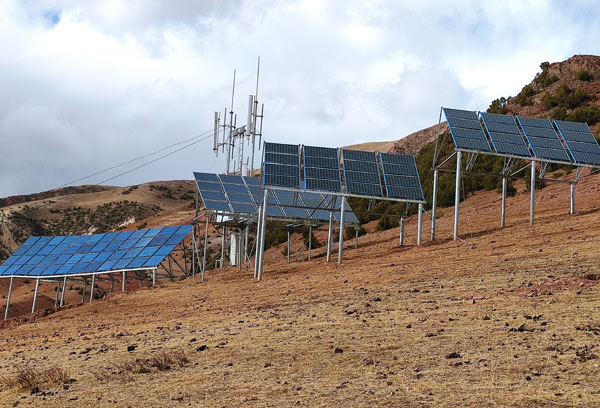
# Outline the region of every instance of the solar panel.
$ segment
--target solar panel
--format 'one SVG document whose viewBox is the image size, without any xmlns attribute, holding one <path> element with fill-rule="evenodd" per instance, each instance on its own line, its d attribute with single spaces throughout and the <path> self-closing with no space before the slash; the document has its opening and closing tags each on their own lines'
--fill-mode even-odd
<svg viewBox="0 0 600 408">
<path fill-rule="evenodd" d="M 192 230 L 192 226 L 187 225 L 132 231 L 126 231 L 115 233 L 62 237 L 35 237 L 29 240 L 9 257 L 0 267 L 0 276 L 63 276 L 76 274 L 95 273 L 136 268 L 141 266 L 155 268 Z M 43 255 L 39 253 L 52 253 L 58 246 L 53 244 L 66 242 L 61 255 Z M 26 255 L 34 247 L 39 247 L 36 255 Z M 139 248 L 134 245 L 142 240 L 144 245 Z M 143 257 L 152 257 L 153 261 L 148 263 L 149 259 Z M 157 257 L 155 253 L 160 253 L 161 259 Z M 43 243 L 40 245 L 30 245 L 33 243 Z M 21 249 L 26 247 L 27 251 Z"/>
<path fill-rule="evenodd" d="M 454 143 L 456 148 L 483 151 L 491 151 L 489 143 L 485 135 L 478 118 L 476 112 L 446 108 L 443 108 Z"/>
<path fill-rule="evenodd" d="M 560 134 L 573 158 L 576 163 L 580 163 L 596 165 L 600 165 L 600 146 L 586 123 L 554 120 L 554 122 Z"/>
<path fill-rule="evenodd" d="M 481 113 L 481 116 L 495 151 L 502 154 L 509 154 L 530 157 L 531 154 L 524 140 L 513 116 L 488 113 Z"/>
<path fill-rule="evenodd" d="M 354 194 L 358 194 L 378 196 L 383 196 L 383 192 L 379 174 L 379 167 L 376 153 L 372 152 L 342 149 L 342 158 L 344 173 L 346 192 Z"/>
<path fill-rule="evenodd" d="M 405 154 L 384 153 L 380 153 L 386 191 L 388 197 L 409 199 L 416 200 L 424 200 L 424 197 L 414 156 Z"/>
<path fill-rule="evenodd" d="M 535 157 L 562 161 L 570 163 L 570 159 L 553 127 L 552 123 L 549 119 L 535 118 L 531 118 L 516 116 L 517 120 L 521 127 Z"/>
<path fill-rule="evenodd" d="M 299 145 L 281 144 L 265 142 L 264 146 L 263 167 L 263 185 L 293 188 L 300 188 L 300 154 Z"/>
<path fill-rule="evenodd" d="M 341 182 L 337 149 L 332 148 L 308 146 L 304 146 L 303 150 L 304 168 L 304 178 L 306 185 L 306 189 L 337 192 L 341 192 Z"/>
</svg>

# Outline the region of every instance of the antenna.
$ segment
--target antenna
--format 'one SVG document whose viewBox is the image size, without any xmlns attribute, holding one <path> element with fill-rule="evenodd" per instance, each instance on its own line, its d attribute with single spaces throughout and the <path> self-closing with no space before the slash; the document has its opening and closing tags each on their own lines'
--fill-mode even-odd
<svg viewBox="0 0 600 408">
<path fill-rule="evenodd" d="M 252 176 L 254 173 L 254 159 L 256 147 L 256 139 L 262 140 L 262 128 L 264 108 L 263 103 L 260 115 L 258 113 L 259 102 L 257 97 L 259 88 L 260 70 L 260 55 L 257 61 L 256 86 L 256 94 L 248 96 L 248 111 L 245 125 L 237 127 L 237 115 L 234 111 L 236 80 L 237 69 L 233 70 L 233 78 L 230 109 L 225 108 L 222 117 L 220 112 L 215 112 L 213 136 L 213 150 L 218 157 L 219 148 L 221 148 L 221 153 L 226 154 L 226 173 L 231 173 L 243 175 L 246 174 Z M 243 148 L 246 141 L 250 152 Z M 221 141 L 219 141 L 219 131 L 223 132 Z M 258 133 L 256 129 L 261 129 Z M 246 158 L 246 153 L 250 156 Z M 258 148 L 260 151 L 260 143 Z"/>
</svg>

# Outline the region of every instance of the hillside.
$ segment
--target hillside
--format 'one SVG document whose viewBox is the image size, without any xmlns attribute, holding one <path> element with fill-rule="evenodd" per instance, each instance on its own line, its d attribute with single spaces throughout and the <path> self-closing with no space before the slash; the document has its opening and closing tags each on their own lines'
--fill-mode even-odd
<svg viewBox="0 0 600 408">
<path fill-rule="evenodd" d="M 568 189 L 563 185 L 551 184 L 536 196 L 536 226 L 528 227 L 528 194 L 523 183 L 516 183 L 517 194 L 507 200 L 507 228 L 499 230 L 500 199 L 494 191 L 471 195 L 462 206 L 461 241 L 452 241 L 452 208 L 442 209 L 438 225 L 438 241 L 415 247 L 416 218 L 408 218 L 406 247 L 398 247 L 398 228 L 361 237 L 358 250 L 349 242 L 342 267 L 324 261 L 323 248 L 317 249 L 312 261 L 286 262 L 280 246 L 267 252 L 263 283 L 252 280 L 252 270 L 209 271 L 205 283 L 191 279 L 144 290 L 108 296 L 107 300 L 63 310 L 45 317 L 41 311 L 33 323 L 8 322 L 0 331 L 0 405 L 61 407 L 66 405 L 129 406 L 337 406 L 360 407 L 383 406 L 498 406 L 600 406 L 598 367 L 600 293 L 598 289 L 600 254 L 595 247 L 600 235 L 600 175 L 583 179 L 577 190 L 577 214 L 568 216 Z"/>
<path fill-rule="evenodd" d="M 600 138 L 600 57 L 592 55 L 576 55 L 562 62 L 542 63 L 540 67 L 541 70 L 531 82 L 523 87 L 522 91 L 516 96 L 500 97 L 490 104 L 491 112 L 534 117 L 542 117 L 587 122 L 596 136 Z M 429 127 L 413 133 L 398 140 L 394 143 L 386 142 L 373 142 L 351 146 L 360 150 L 375 150 L 387 152 L 418 154 L 424 146 L 434 141 L 438 131 L 438 126 L 435 122 Z M 444 121 L 440 129 L 442 133 L 447 130 L 447 126 Z M 439 112 L 432 112 L 432 118 L 436 118 Z M 453 108 L 464 109 L 460 106 L 448 106 Z M 485 111 L 486 107 L 481 106 L 480 110 Z"/>
</svg>

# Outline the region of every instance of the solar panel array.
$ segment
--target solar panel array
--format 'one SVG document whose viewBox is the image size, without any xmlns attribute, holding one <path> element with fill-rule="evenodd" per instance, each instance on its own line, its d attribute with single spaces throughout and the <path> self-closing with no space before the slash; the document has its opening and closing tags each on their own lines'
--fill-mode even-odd
<svg viewBox="0 0 600 408">
<path fill-rule="evenodd" d="M 304 146 L 303 152 L 304 170 L 304 178 L 306 185 L 306 189 L 323 191 L 342 192 L 341 184 L 338 153 L 337 149 L 333 148 L 308 146 Z"/>
<path fill-rule="evenodd" d="M 476 112 L 471 111 L 443 108 L 450 130 L 454 143 L 457 148 L 481 151 L 491 151 L 491 149 Z"/>
<path fill-rule="evenodd" d="M 481 113 L 481 117 L 483 121 L 493 146 L 497 153 L 515 155 L 527 157 L 531 157 L 531 154 L 523 138 L 515 120 L 514 116 L 489 113 Z"/>
<path fill-rule="evenodd" d="M 414 156 L 405 154 L 400 154 L 380 153 L 386 191 L 388 197 L 400 198 L 418 200 L 424 200 L 424 196 L 417 169 L 416 162 Z"/>
<path fill-rule="evenodd" d="M 600 146 L 586 123 L 582 123 L 566 121 L 561 121 L 555 120 L 554 122 L 560 134 L 573 158 L 576 163 L 580 163 L 596 165 L 600 165 Z"/>
<path fill-rule="evenodd" d="M 569 156 L 563 146 L 561 141 L 553 127 L 552 123 L 549 119 L 535 118 L 530 118 L 517 116 L 517 119 L 527 139 L 535 157 L 570 162 Z"/>
<path fill-rule="evenodd" d="M 383 196 L 377 156 L 375 152 L 342 149 L 342 158 L 346 190 L 348 193 L 375 196 Z"/>
<path fill-rule="evenodd" d="M 257 215 L 259 206 L 263 202 L 265 190 L 261 187 L 259 178 L 233 175 L 220 175 L 209 173 L 201 173 L 195 172 L 194 175 L 200 195 L 206 209 L 212 210 L 225 215 L 239 214 L 244 215 Z M 337 208 L 334 212 L 334 217 L 338 220 L 339 208 L 339 199 L 336 204 L 331 204 L 334 196 L 322 193 L 313 193 L 314 197 L 307 193 L 297 193 L 276 188 L 269 188 L 267 195 L 267 215 L 276 218 L 299 220 L 311 219 L 321 221 L 329 221 L 329 208 Z M 347 203 L 345 207 L 346 215 L 346 222 L 353 223 L 360 223 Z M 215 193 L 221 192 L 223 194 L 216 197 Z M 222 201 L 214 201 L 215 197 Z"/>
<path fill-rule="evenodd" d="M 120 271 L 156 268 L 192 230 L 192 225 L 181 225 L 139 230 L 76 236 L 53 236 L 31 237 L 0 266 L 0 276 L 41 277 L 52 277 L 75 276 L 98 273 Z"/>
<path fill-rule="evenodd" d="M 264 169 L 263 173 L 265 185 L 294 188 L 299 188 L 300 184 L 300 151 L 298 145 L 271 143 L 265 142 L 264 147 L 264 155 L 263 159 Z"/>
</svg>

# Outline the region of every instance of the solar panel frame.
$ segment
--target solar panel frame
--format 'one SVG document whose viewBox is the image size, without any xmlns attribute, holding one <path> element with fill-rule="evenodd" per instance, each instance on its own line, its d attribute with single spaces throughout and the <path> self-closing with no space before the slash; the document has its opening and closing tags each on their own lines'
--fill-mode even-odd
<svg viewBox="0 0 600 408">
<path fill-rule="evenodd" d="M 554 120 L 554 125 L 572 157 L 575 163 L 600 166 L 600 146 L 590 129 L 587 123 Z"/>
<path fill-rule="evenodd" d="M 382 166 L 385 189 L 387 197 L 398 198 L 402 199 L 424 201 L 424 196 L 415 157 L 412 155 L 392 153 L 380 153 L 379 156 Z"/>
<path fill-rule="evenodd" d="M 450 132 L 456 148 L 487 152 L 491 152 L 492 150 L 484 132 L 483 128 L 475 111 L 469 111 L 446 108 L 442 108 L 446 118 Z"/>
<path fill-rule="evenodd" d="M 342 148 L 342 161 L 346 193 L 377 196 L 383 197 L 383 191 L 377 154 L 374 152 L 360 151 Z"/>
<path fill-rule="evenodd" d="M 532 118 L 516 116 L 516 119 L 522 129 L 534 157 L 549 160 L 554 160 L 568 164 L 572 163 L 571 157 L 563 145 L 559 136 L 554 129 L 552 123 L 549 119 L 537 118 Z"/>
<path fill-rule="evenodd" d="M 14 251 L 24 253 L 24 255 L 11 255 L 5 262 L 0 265 L 0 276 L 17 276 L 40 277 L 93 274 L 114 272 L 113 267 L 118 264 L 125 270 L 132 269 L 126 265 L 144 256 L 150 256 L 160 248 L 164 248 L 161 252 L 162 259 L 168 255 L 167 250 L 173 250 L 192 230 L 191 225 L 163 227 L 136 231 L 124 231 L 116 233 L 60 237 L 36 237 L 27 240 L 29 245 L 25 245 L 26 251 Z M 146 258 L 143 263 L 144 267 L 155 267 L 159 265 L 152 262 L 159 258 L 154 258 L 150 264 Z M 131 248 L 137 243 L 143 241 L 144 246 Z M 28 252 L 42 252 L 42 254 L 25 255 Z M 69 242 L 69 245 L 53 245 L 51 244 Z M 60 252 L 62 255 L 46 255 L 53 252 Z M 45 242 L 44 246 L 31 244 Z M 127 264 L 120 261 L 127 258 Z"/>
<path fill-rule="evenodd" d="M 508 154 L 526 157 L 531 157 L 531 153 L 526 142 L 521 133 L 518 127 L 516 120 L 514 116 L 497 114 L 482 112 L 480 115 L 486 129 L 495 151 L 501 154 Z"/>
</svg>

